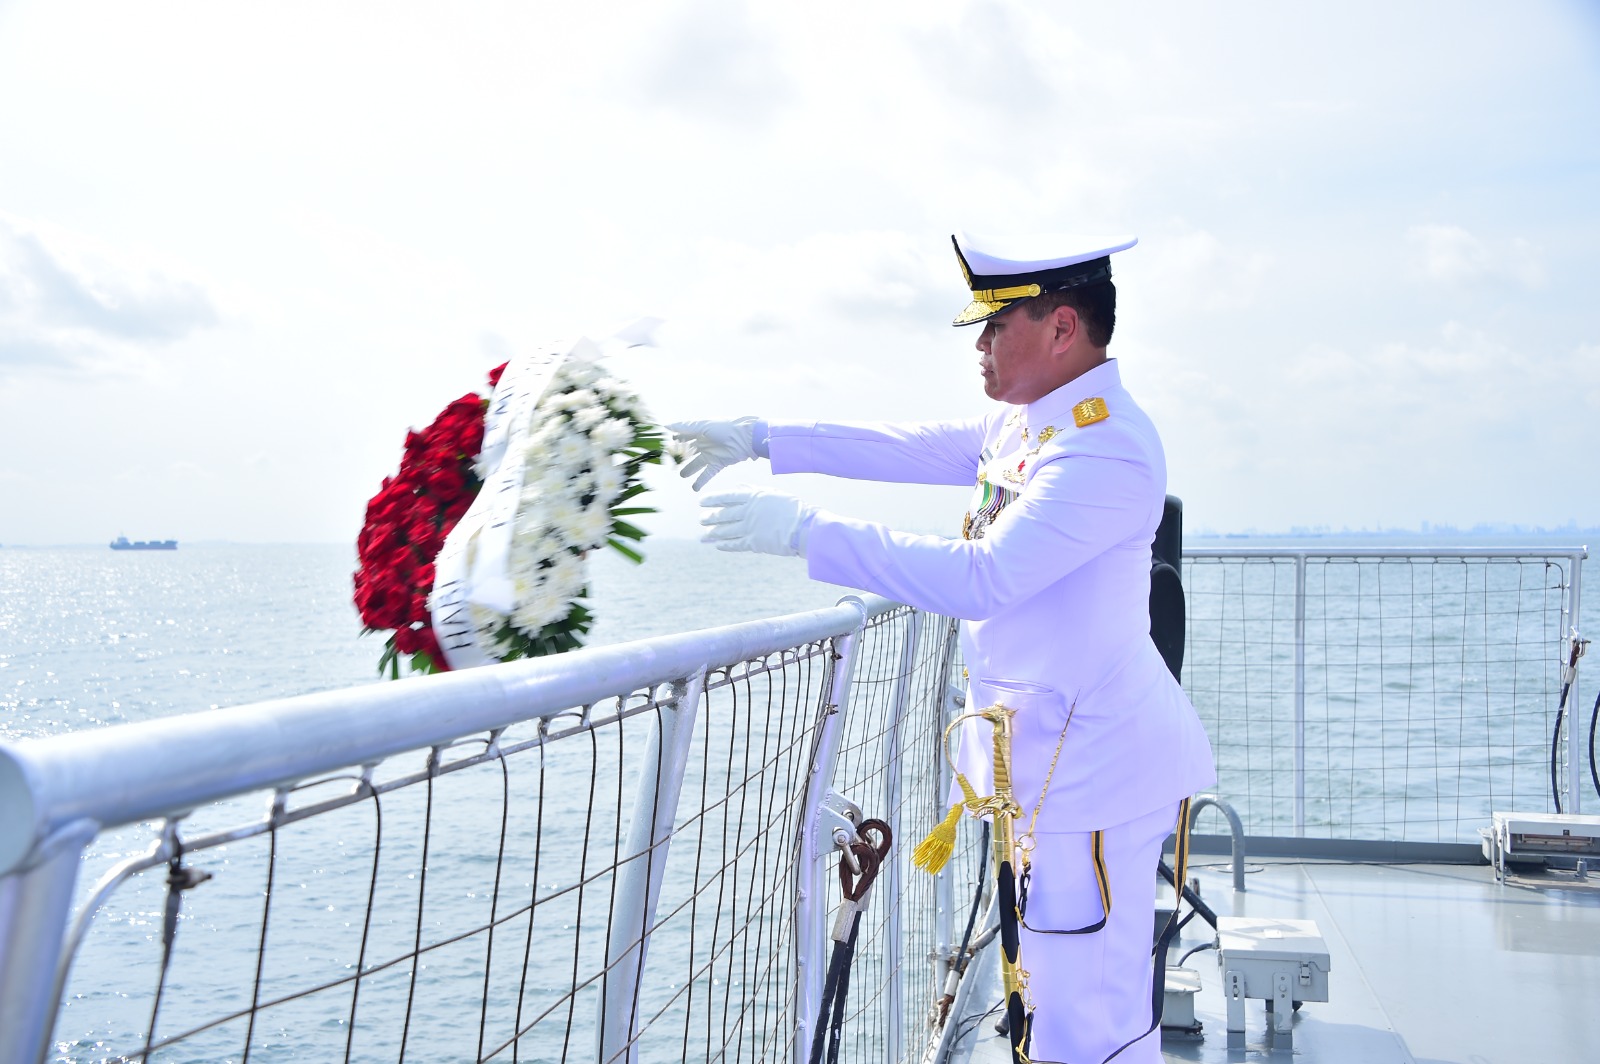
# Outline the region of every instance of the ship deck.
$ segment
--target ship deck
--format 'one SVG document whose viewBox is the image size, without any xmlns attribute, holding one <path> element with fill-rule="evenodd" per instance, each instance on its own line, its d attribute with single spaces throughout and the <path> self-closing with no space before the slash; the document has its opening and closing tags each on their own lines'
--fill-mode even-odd
<svg viewBox="0 0 1600 1064">
<path fill-rule="evenodd" d="M 1280 858 L 1252 859 L 1245 893 L 1234 893 L 1225 857 L 1200 859 L 1201 896 L 1219 915 L 1314 919 L 1329 949 L 1329 1002 L 1307 1002 L 1294 1016 L 1290 1047 L 1274 1040 L 1264 1001 L 1247 1001 L 1245 1035 L 1230 1042 L 1217 952 L 1196 952 L 1185 965 L 1202 975 L 1194 1012 L 1204 1029 L 1199 1036 L 1164 1033 L 1162 1049 L 1167 1062 L 1299 1061 L 1306 1064 L 1513 1064 L 1532 1061 L 1574 1061 L 1600 1059 L 1600 1012 L 1592 1003 L 1600 982 L 1600 879 L 1554 870 L 1513 876 L 1498 884 L 1488 865 L 1352 862 Z M 1009 1060 L 1009 1049 L 988 1018 L 974 1026 L 969 1052 L 953 1058 L 983 1064 Z M 995 950 L 987 949 L 976 977 L 987 982 L 971 999 L 979 1012 L 1000 999 Z M 1212 939 L 1210 927 L 1197 918 L 1190 923 L 1172 957 Z"/>
</svg>

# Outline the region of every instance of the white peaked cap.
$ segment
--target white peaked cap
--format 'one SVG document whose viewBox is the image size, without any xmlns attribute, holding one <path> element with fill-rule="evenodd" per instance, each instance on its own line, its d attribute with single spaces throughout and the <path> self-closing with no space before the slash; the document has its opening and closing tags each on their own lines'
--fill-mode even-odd
<svg viewBox="0 0 1600 1064">
<path fill-rule="evenodd" d="M 970 304 L 953 320 L 955 325 L 970 324 L 990 318 L 1016 301 L 1068 288 L 1110 279 L 1109 255 L 1132 247 L 1138 242 L 1135 236 L 1029 235 L 1006 238 L 979 236 L 964 232 L 951 237 L 972 295 Z"/>
<path fill-rule="evenodd" d="M 1006 275 L 1035 272 L 1073 265 L 1129 249 L 1137 244 L 1137 237 L 1129 235 L 1118 236 L 1070 234 L 1048 235 L 1027 234 L 1019 236 L 996 237 L 959 231 L 955 239 L 974 275 Z"/>
</svg>

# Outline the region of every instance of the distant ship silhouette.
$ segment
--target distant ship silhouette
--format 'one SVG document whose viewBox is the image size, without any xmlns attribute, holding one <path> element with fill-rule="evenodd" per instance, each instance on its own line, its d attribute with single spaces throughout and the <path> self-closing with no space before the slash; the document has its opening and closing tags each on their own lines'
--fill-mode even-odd
<svg viewBox="0 0 1600 1064">
<path fill-rule="evenodd" d="M 178 545 L 177 540 L 143 541 L 130 541 L 124 536 L 120 536 L 109 544 L 111 550 L 176 550 Z"/>
</svg>

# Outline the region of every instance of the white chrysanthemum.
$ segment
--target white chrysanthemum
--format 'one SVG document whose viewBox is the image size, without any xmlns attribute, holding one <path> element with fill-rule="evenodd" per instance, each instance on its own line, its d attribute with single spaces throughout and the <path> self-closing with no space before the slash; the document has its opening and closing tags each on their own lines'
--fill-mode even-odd
<svg viewBox="0 0 1600 1064">
<path fill-rule="evenodd" d="M 608 412 L 604 406 L 594 405 L 577 410 L 573 415 L 573 422 L 578 429 L 586 432 L 592 429 L 607 417 Z"/>
<path fill-rule="evenodd" d="M 545 520 L 549 528 L 553 529 L 558 537 L 567 542 L 572 542 L 571 530 L 581 511 L 576 499 L 568 496 L 551 496 L 546 499 L 543 506 Z"/>
<path fill-rule="evenodd" d="M 597 504 L 609 506 L 621 491 L 624 483 L 624 472 L 610 463 L 599 465 L 594 472 L 594 488 Z"/>
<path fill-rule="evenodd" d="M 587 472 L 582 472 L 566 482 L 566 493 L 578 500 L 578 504 L 582 507 L 582 500 L 586 494 L 594 494 L 595 486 L 595 477 Z"/>
<path fill-rule="evenodd" d="M 582 549 L 594 549 L 604 545 L 611 527 L 611 518 L 609 509 L 606 505 L 595 504 L 581 511 L 571 527 L 570 538 L 572 543 Z"/>
<path fill-rule="evenodd" d="M 615 417 L 595 426 L 590 433 L 590 438 L 596 446 L 602 448 L 608 452 L 614 452 L 624 447 L 633 440 L 634 432 L 633 427 L 628 421 Z"/>
<path fill-rule="evenodd" d="M 591 462 L 591 448 L 589 436 L 574 432 L 562 436 L 555 444 L 552 455 L 555 464 L 566 468 L 569 478 Z M 605 427 L 601 426 L 595 430 L 599 431 Z"/>
<path fill-rule="evenodd" d="M 593 391 L 586 388 L 579 388 L 567 393 L 562 399 L 563 406 L 569 410 L 575 411 L 600 404 L 599 396 Z"/>
<path fill-rule="evenodd" d="M 607 405 L 615 412 L 620 415 L 642 421 L 649 420 L 644 404 L 637 394 L 625 389 L 619 389 L 608 401 Z"/>
<path fill-rule="evenodd" d="M 563 367 L 561 377 L 577 387 L 589 387 L 606 378 L 605 371 L 597 362 L 574 358 L 568 360 Z"/>
<path fill-rule="evenodd" d="M 571 608 L 567 598 L 558 594 L 545 582 L 519 601 L 512 620 L 515 625 L 529 635 L 533 635 L 546 625 L 562 619 Z"/>
<path fill-rule="evenodd" d="M 552 592 L 565 600 L 569 601 L 583 591 L 585 586 L 585 574 L 582 560 L 565 550 L 554 557 L 554 564 L 544 571 L 545 581 Z"/>
<path fill-rule="evenodd" d="M 542 508 L 548 505 L 548 500 L 559 498 L 577 498 L 573 478 L 563 469 L 552 466 L 539 470 L 537 478 L 524 487 L 524 507 L 529 509 L 536 507 Z M 518 521 L 519 526 L 524 522 L 520 515 Z"/>
<path fill-rule="evenodd" d="M 487 641 L 492 635 L 505 621 L 505 617 L 496 611 L 469 601 L 467 605 L 470 620 L 476 632 Z"/>
<path fill-rule="evenodd" d="M 520 515 L 512 546 L 512 567 L 526 567 L 531 569 L 561 548 L 559 540 L 552 536 L 544 525 L 545 515 L 542 509 Z"/>
<path fill-rule="evenodd" d="M 552 395 L 541 401 L 531 417 L 531 424 L 530 438 L 542 437 L 548 439 L 559 435 L 566 430 L 567 420 L 561 395 Z"/>
</svg>

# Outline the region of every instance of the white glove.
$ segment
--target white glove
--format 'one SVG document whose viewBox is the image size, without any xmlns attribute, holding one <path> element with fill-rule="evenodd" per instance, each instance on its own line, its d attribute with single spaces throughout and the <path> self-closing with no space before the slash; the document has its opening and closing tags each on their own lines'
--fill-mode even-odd
<svg viewBox="0 0 1600 1064">
<path fill-rule="evenodd" d="M 717 549 L 732 552 L 756 552 L 781 556 L 803 556 L 810 523 L 818 511 L 797 498 L 783 493 L 761 490 L 744 490 L 705 497 L 701 504 L 705 514 L 701 522 L 708 530 L 702 537 L 702 542 L 713 544 Z"/>
<path fill-rule="evenodd" d="M 741 417 L 730 421 L 697 420 L 674 423 L 666 426 L 675 433 L 675 442 L 685 449 L 686 456 L 678 475 L 686 478 L 700 473 L 692 486 L 695 491 L 701 490 L 710 479 L 724 468 L 741 461 L 766 457 L 764 443 L 759 451 L 753 434 L 759 420 L 753 417 Z"/>
</svg>

